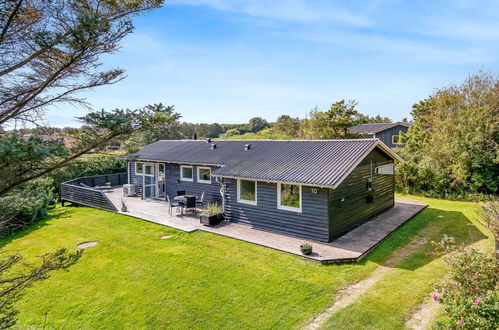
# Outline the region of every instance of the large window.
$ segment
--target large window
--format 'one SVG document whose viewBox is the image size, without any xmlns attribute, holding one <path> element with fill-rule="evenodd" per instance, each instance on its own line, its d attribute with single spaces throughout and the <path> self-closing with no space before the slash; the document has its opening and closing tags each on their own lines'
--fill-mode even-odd
<svg viewBox="0 0 499 330">
<path fill-rule="evenodd" d="M 392 138 L 392 144 L 399 145 L 397 144 L 401 144 L 401 136 L 399 135 L 393 135 Z"/>
<path fill-rule="evenodd" d="M 180 171 L 180 179 L 183 181 L 188 181 L 192 182 L 193 180 L 193 170 L 192 166 L 181 166 Z"/>
<path fill-rule="evenodd" d="M 238 180 L 237 197 L 238 202 L 256 205 L 257 203 L 257 185 L 256 181 L 246 180 Z"/>
<path fill-rule="evenodd" d="M 301 185 L 287 184 L 282 183 L 277 185 L 278 195 L 278 208 L 281 209 L 299 212 L 301 212 Z"/>
<path fill-rule="evenodd" d="M 211 184 L 211 168 L 207 167 L 197 167 L 197 182 L 202 183 L 206 183 Z"/>
<path fill-rule="evenodd" d="M 154 176 L 154 169 L 153 165 L 149 163 L 137 162 L 135 164 L 135 174 L 138 175 Z"/>
</svg>

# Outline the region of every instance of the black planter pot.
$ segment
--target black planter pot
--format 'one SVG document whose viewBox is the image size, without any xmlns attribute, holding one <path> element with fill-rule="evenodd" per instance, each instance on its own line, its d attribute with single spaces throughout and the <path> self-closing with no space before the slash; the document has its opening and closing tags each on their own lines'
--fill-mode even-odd
<svg viewBox="0 0 499 330">
<path fill-rule="evenodd" d="M 304 247 L 306 246 L 301 245 L 300 248 L 302 254 L 307 255 L 311 254 L 312 252 L 312 247 L 310 246 Z"/>
<path fill-rule="evenodd" d="M 223 220 L 224 220 L 224 215 L 222 214 L 216 214 L 218 215 L 208 216 L 200 216 L 200 223 L 206 226 L 212 226 L 218 224 Z"/>
</svg>

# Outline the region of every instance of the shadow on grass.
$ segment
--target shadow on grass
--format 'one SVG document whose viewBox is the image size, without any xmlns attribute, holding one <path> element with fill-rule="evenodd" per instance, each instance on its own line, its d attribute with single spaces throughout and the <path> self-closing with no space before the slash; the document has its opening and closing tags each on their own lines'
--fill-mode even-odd
<svg viewBox="0 0 499 330">
<path fill-rule="evenodd" d="M 0 249 L 6 246 L 12 242 L 16 240 L 26 236 L 50 224 L 54 220 L 64 217 L 66 217 L 74 213 L 76 211 L 72 208 L 64 207 L 56 207 L 50 210 L 49 209 L 49 214 L 44 218 L 32 224 L 25 228 L 19 230 L 5 237 L 0 239 Z"/>
<path fill-rule="evenodd" d="M 465 215 L 461 212 L 455 211 L 444 211 L 440 209 L 432 208 L 426 208 L 409 221 L 399 228 L 390 236 L 378 246 L 365 258 L 357 263 L 356 265 L 362 266 L 369 262 L 373 262 L 385 266 L 411 270 L 415 270 L 426 265 L 438 257 L 428 254 L 428 252 L 433 252 L 433 248 L 430 241 L 439 241 L 444 234 L 456 238 L 456 244 L 464 244 L 466 247 L 488 237 Z M 398 262 L 393 263 L 395 266 L 387 262 L 398 248 L 406 248 L 407 252 L 401 251 Z M 420 238 L 424 241 L 419 245 L 409 246 L 409 243 L 414 243 L 412 240 L 424 230 L 425 236 Z M 403 262 L 410 257 L 410 262 Z"/>
</svg>

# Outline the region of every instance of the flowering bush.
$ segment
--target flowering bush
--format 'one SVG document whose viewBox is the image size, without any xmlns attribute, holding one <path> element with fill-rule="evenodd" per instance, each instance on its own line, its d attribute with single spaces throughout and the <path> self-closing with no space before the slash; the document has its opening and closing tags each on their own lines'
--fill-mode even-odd
<svg viewBox="0 0 499 330">
<path fill-rule="evenodd" d="M 449 273 L 443 280 L 435 285 L 435 289 L 438 293 L 433 296 L 434 300 L 442 303 L 448 318 L 440 323 L 439 326 L 454 328 L 460 327 L 467 328 L 498 329 L 499 320 L 499 301 L 498 284 L 499 274 L 496 259 L 492 256 L 485 254 L 474 248 L 456 247 L 449 244 L 454 242 L 451 237 L 444 237 L 443 241 L 434 244 L 448 251 L 455 250 L 444 259 L 449 266 Z"/>
</svg>

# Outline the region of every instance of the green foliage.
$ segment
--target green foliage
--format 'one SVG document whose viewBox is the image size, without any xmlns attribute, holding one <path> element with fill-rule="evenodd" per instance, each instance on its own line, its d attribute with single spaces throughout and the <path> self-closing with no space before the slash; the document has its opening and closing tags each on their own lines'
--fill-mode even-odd
<svg viewBox="0 0 499 330">
<path fill-rule="evenodd" d="M 10 193 L 0 198 L 0 237 L 5 236 L 19 229 L 24 228 L 45 217 L 49 206 L 57 201 L 57 194 L 54 188 L 54 181 L 50 178 L 39 178 L 10 192 Z"/>
<path fill-rule="evenodd" d="M 238 138 L 241 134 L 241 133 L 238 129 L 232 128 L 234 129 L 230 129 L 226 131 L 225 136 L 226 137 L 228 137 L 226 138 L 237 136 Z"/>
<path fill-rule="evenodd" d="M 134 133 L 145 132 L 158 129 L 177 119 L 179 115 L 174 112 L 172 106 L 165 106 L 161 104 L 156 104 L 133 110 L 116 109 L 112 111 L 104 111 L 92 112 L 78 119 L 85 124 L 75 137 L 78 142 L 76 147 L 69 152 L 60 143 L 46 142 L 33 138 L 26 141 L 17 136 L 0 136 L 0 165 L 2 177 L 0 184 L 0 196 L 17 186 L 35 178 L 40 177 L 66 166 L 73 161 L 85 154 L 93 148 L 105 146 L 110 140 L 127 137 Z"/>
<path fill-rule="evenodd" d="M 222 213 L 222 209 L 220 205 L 217 203 L 208 203 L 206 208 L 201 211 L 201 215 L 204 216 L 212 216 L 217 215 Z"/>
<path fill-rule="evenodd" d="M 18 254 L 5 254 L 0 255 L 0 328 L 3 329 L 11 327 L 16 324 L 18 312 L 13 305 L 23 296 L 24 289 L 33 285 L 33 283 L 47 279 L 52 271 L 66 269 L 77 261 L 81 256 L 83 251 L 71 252 L 64 248 L 60 248 L 52 253 L 47 253 L 41 256 L 41 263 L 35 266 L 24 263 L 22 255 Z"/>
<path fill-rule="evenodd" d="M 324 112 L 320 111 L 316 108 L 312 109 L 309 114 L 309 118 L 303 120 L 300 129 L 300 137 L 308 139 L 338 139 L 359 137 L 348 133 L 348 128 L 366 122 L 366 117 L 357 111 L 355 108 L 358 103 L 353 100 L 346 101 L 341 99 L 340 101 L 333 103 L 328 111 Z"/>
<path fill-rule="evenodd" d="M 267 128 L 255 133 L 247 133 L 240 135 L 235 135 L 229 132 L 229 130 L 226 134 L 225 139 L 236 139 L 246 140 L 269 139 L 290 139 L 294 138 L 292 136 L 288 136 L 281 133 L 277 133 L 273 128 Z"/>
<path fill-rule="evenodd" d="M 123 38 L 133 31 L 132 18 L 138 14 L 159 7 L 163 0 L 101 1 L 69 1 L 65 0 L 31 1 L 5 0 L 1 4 L 0 27 L 0 51 L 2 58 L 0 73 L 1 80 L 0 89 L 0 124 L 8 123 L 14 120 L 36 122 L 45 109 L 57 103 L 71 103 L 81 105 L 88 105 L 83 98 L 76 97 L 78 92 L 117 82 L 124 78 L 123 70 L 114 68 L 103 71 L 99 70 L 101 64 L 99 60 L 102 55 L 111 54 L 117 51 Z"/>
<path fill-rule="evenodd" d="M 260 117 L 254 117 L 250 119 L 247 126 L 247 131 L 255 133 L 260 131 L 264 129 L 269 127 L 269 126 L 268 122 L 264 119 Z"/>
<path fill-rule="evenodd" d="M 294 118 L 288 115 L 282 115 L 277 118 L 276 122 L 272 124 L 272 130 L 276 133 L 274 134 L 279 134 L 285 136 L 294 137 L 298 137 L 300 132 L 300 124 L 301 122 L 299 118 Z"/>
<path fill-rule="evenodd" d="M 441 322 L 440 326 L 451 328 L 457 327 L 491 329 L 496 328 L 499 323 L 499 274 L 497 270 L 497 261 L 493 256 L 485 254 L 474 248 L 466 248 L 459 246 L 457 251 L 444 258 L 449 267 L 449 271 L 445 279 L 436 284 L 435 289 L 439 293 L 432 298 L 443 305 L 447 318 Z M 454 248 L 450 243 L 454 241 L 447 236 L 441 241 L 434 245 L 446 252 L 453 252 Z"/>
<path fill-rule="evenodd" d="M 452 86 L 438 90 L 427 99 L 413 106 L 414 125 L 402 136 L 405 147 L 398 152 L 407 162 L 398 167 L 396 181 L 399 189 L 408 192 L 429 193 L 434 196 L 449 197 L 447 196 L 464 197 L 471 194 L 498 194 L 499 187 L 499 80 L 488 74 L 480 73 L 469 77 L 461 86 Z"/>
<path fill-rule="evenodd" d="M 368 116 L 363 116 L 365 124 L 366 123 L 392 123 L 392 121 L 390 118 L 386 117 L 384 117 L 378 114 L 378 115 L 372 117 Z M 404 121 L 407 122 L 407 118 L 404 118 L 402 121 L 406 120 Z"/>
</svg>

